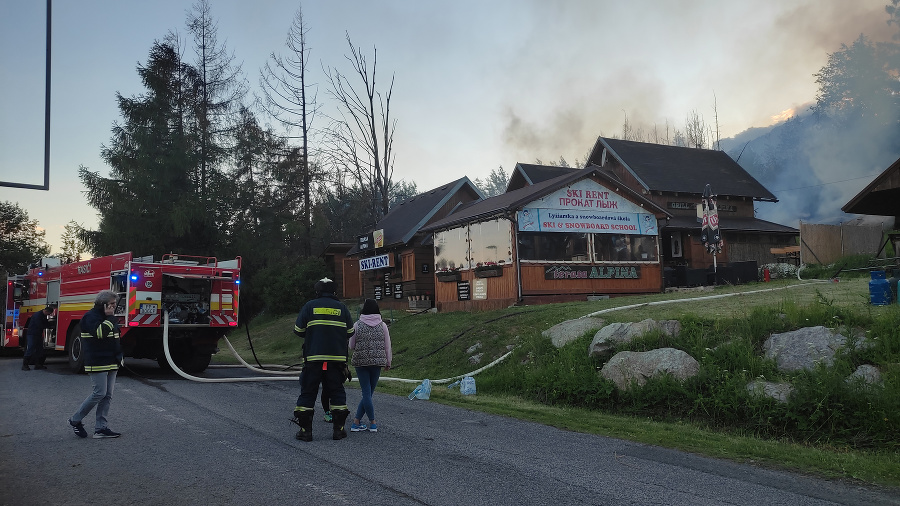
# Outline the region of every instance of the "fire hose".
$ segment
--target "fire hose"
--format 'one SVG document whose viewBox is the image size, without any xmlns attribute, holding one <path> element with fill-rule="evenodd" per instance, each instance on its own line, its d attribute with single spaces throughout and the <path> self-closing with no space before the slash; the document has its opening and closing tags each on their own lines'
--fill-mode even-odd
<svg viewBox="0 0 900 506">
<path fill-rule="evenodd" d="M 274 376 L 267 377 L 263 376 L 227 378 L 204 378 L 191 375 L 179 368 L 172 358 L 169 346 L 169 322 L 168 311 L 164 311 L 163 340 L 164 352 L 168 363 L 175 372 L 187 380 L 206 383 L 281 381 L 297 381 L 299 373 L 295 371 L 272 371 L 258 368 L 246 362 L 238 353 L 227 338 L 223 337 L 227 346 L 236 358 L 243 366 L 252 371 Z M 513 353 L 510 351 L 487 365 L 471 372 L 453 377 L 430 381 L 434 384 L 448 383 L 467 376 L 473 376 L 488 369 L 501 362 Z M 405 383 L 421 383 L 423 380 L 389 377 L 381 377 L 378 381 L 393 381 Z M 356 377 L 350 381 L 359 381 Z"/>
</svg>

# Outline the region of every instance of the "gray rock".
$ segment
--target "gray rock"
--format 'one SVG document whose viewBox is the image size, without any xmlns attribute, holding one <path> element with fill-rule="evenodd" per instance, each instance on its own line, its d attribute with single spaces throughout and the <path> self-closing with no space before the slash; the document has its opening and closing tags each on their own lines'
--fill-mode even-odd
<svg viewBox="0 0 900 506">
<path fill-rule="evenodd" d="M 542 332 L 542 336 L 550 338 L 553 345 L 557 348 L 561 348 L 566 344 L 580 337 L 589 332 L 592 332 L 604 326 L 606 321 L 601 318 L 586 317 L 567 321 L 558 324 Z"/>
<path fill-rule="evenodd" d="M 613 382 L 620 390 L 628 389 L 632 385 L 643 386 L 648 379 L 666 373 L 681 381 L 697 375 L 699 371 L 699 362 L 684 351 L 672 348 L 661 348 L 645 352 L 634 352 L 626 351 L 617 353 L 602 367 L 600 375 Z"/>
<path fill-rule="evenodd" d="M 776 383 L 758 379 L 747 384 L 747 391 L 753 395 L 765 396 L 774 399 L 779 402 L 786 403 L 794 389 L 790 384 L 782 382 Z"/>
<path fill-rule="evenodd" d="M 471 354 L 473 353 L 482 347 L 482 342 L 478 342 L 473 345 L 467 349 L 467 354 Z"/>
<path fill-rule="evenodd" d="M 810 370 L 820 363 L 831 366 L 836 351 L 846 345 L 847 338 L 837 332 L 822 326 L 801 328 L 795 331 L 778 334 L 772 334 L 763 344 L 764 356 L 769 359 L 774 359 L 779 370 L 790 372 L 802 370 Z"/>
<path fill-rule="evenodd" d="M 846 380 L 848 383 L 852 384 L 856 382 L 861 382 L 866 385 L 876 385 L 882 383 L 882 378 L 879 369 L 873 365 L 865 364 L 859 366 Z"/>
<path fill-rule="evenodd" d="M 482 359 L 484 354 L 483 353 L 479 353 L 477 354 L 472 356 L 468 359 L 471 364 L 476 365 L 480 363 Z"/>
<path fill-rule="evenodd" d="M 678 335 L 681 329 L 680 322 L 675 320 L 656 321 L 652 319 L 646 319 L 639 322 L 612 323 L 601 328 L 595 335 L 589 347 L 589 357 L 600 357 L 610 354 L 616 344 L 629 342 L 635 338 L 652 331 L 660 331 L 667 335 L 672 336 Z"/>
</svg>

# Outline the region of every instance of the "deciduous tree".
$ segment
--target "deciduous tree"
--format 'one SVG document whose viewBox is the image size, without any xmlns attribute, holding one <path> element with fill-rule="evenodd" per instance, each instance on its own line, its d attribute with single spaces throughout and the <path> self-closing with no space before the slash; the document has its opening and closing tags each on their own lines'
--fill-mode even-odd
<svg viewBox="0 0 900 506">
<path fill-rule="evenodd" d="M 338 103 L 338 113 L 331 117 L 331 123 L 326 130 L 326 160 L 333 169 L 348 173 L 360 189 L 371 192 L 371 202 L 369 206 L 375 223 L 389 211 L 394 159 L 393 143 L 396 121 L 390 117 L 390 104 L 394 82 L 392 77 L 386 91 L 379 91 L 377 80 L 377 49 L 373 49 L 373 58 L 370 66 L 367 57 L 355 46 L 347 33 L 346 39 L 351 53 L 346 58 L 351 65 L 358 88 L 354 86 L 345 74 L 334 68 L 327 70 L 331 96 Z"/>
<path fill-rule="evenodd" d="M 30 219 L 27 212 L 16 203 L 3 200 L 0 204 L 0 272 L 11 274 L 23 274 L 29 265 L 50 254 L 51 248 L 45 241 L 45 231 L 40 228 L 37 220 Z M 4 280 L 3 286 L 5 290 L 6 284 Z"/>
</svg>

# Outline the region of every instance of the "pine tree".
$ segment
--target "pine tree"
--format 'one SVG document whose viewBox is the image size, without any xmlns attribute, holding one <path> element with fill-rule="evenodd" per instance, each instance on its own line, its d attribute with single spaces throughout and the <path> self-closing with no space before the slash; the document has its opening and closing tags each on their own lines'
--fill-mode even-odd
<svg viewBox="0 0 900 506">
<path fill-rule="evenodd" d="M 175 48 L 169 43 L 155 42 L 151 50 L 147 65 L 137 68 L 147 92 L 132 99 L 117 95 L 122 122 L 114 125 L 111 143 L 101 149 L 101 156 L 110 167 L 110 178 L 104 178 L 82 166 L 79 171 L 90 205 L 98 210 L 100 216 L 99 229 L 85 234 L 91 253 L 101 255 L 129 251 L 160 256 L 171 251 L 199 255 L 213 254 L 215 227 L 203 204 L 195 169 L 199 165 L 196 131 L 188 127 L 194 121 L 191 114 L 196 98 L 196 70 L 181 61 Z"/>
</svg>

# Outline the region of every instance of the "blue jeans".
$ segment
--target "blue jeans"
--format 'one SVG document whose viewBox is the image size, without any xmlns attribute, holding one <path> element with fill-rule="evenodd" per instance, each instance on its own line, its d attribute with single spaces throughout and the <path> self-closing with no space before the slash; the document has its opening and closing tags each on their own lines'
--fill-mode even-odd
<svg viewBox="0 0 900 506">
<path fill-rule="evenodd" d="M 92 384 L 92 392 L 84 401 L 78 410 L 71 418 L 72 422 L 80 423 L 89 413 L 96 406 L 96 416 L 95 431 L 108 428 L 107 415 L 109 411 L 116 380 L 117 370 L 97 372 L 88 373 Z"/>
<path fill-rule="evenodd" d="M 372 398 L 379 379 L 382 368 L 381 366 L 360 366 L 355 368 L 360 387 L 362 394 L 362 399 L 358 405 L 355 418 L 361 421 L 364 413 L 368 418 L 370 422 L 376 419 Z"/>
</svg>

